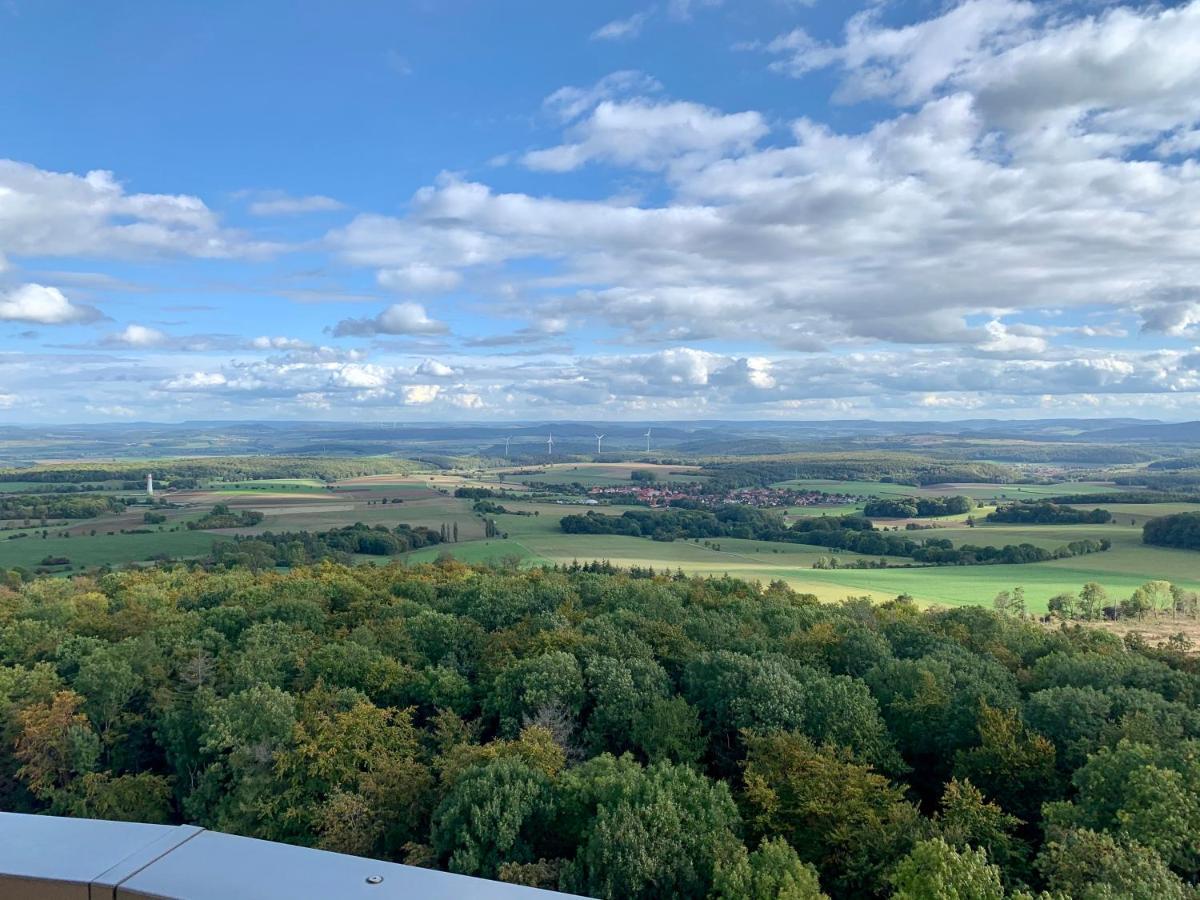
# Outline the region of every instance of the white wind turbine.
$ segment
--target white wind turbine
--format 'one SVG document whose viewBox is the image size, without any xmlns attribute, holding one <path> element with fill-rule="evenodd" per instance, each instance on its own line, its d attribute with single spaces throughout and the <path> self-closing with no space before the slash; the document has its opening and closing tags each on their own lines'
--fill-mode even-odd
<svg viewBox="0 0 1200 900">
<path fill-rule="evenodd" d="M 507 460 L 509 456 L 509 445 L 511 440 L 511 436 L 505 438 L 505 450 L 504 455 Z"/>
<path fill-rule="evenodd" d="M 651 452 L 651 433 L 652 429 L 648 427 L 648 429 L 644 436 L 646 439 L 646 452 L 649 453 Z"/>
<path fill-rule="evenodd" d="M 603 434 L 597 434 L 595 435 L 597 442 L 597 455 L 601 455 L 601 443 L 605 435 Z"/>
<path fill-rule="evenodd" d="M 547 442 L 548 450 L 548 455 L 552 455 L 553 451 L 553 437 L 551 432 L 548 438 Z"/>
</svg>

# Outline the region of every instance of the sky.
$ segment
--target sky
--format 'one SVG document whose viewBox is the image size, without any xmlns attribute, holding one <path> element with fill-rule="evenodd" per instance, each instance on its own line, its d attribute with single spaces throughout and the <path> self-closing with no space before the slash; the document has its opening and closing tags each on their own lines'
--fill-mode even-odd
<svg viewBox="0 0 1200 900">
<path fill-rule="evenodd" d="M 265 419 L 424 421 L 519 419 L 649 420 L 1130 416 L 1200 419 L 1200 3 L 1003 0 L 646 0 L 547 3 L 542 0 L 259 0 L 249 2 L 0 0 L 0 423 Z"/>
</svg>

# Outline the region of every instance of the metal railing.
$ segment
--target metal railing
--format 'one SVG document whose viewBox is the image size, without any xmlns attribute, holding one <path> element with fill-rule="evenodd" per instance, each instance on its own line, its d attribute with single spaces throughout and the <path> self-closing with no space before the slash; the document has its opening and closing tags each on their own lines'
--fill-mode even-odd
<svg viewBox="0 0 1200 900">
<path fill-rule="evenodd" d="M 188 900 L 406 900 L 559 900 L 570 895 L 329 852 L 219 833 L 192 826 L 172 826 L 0 813 L 0 900 L 131 900 L 145 898 Z"/>
</svg>

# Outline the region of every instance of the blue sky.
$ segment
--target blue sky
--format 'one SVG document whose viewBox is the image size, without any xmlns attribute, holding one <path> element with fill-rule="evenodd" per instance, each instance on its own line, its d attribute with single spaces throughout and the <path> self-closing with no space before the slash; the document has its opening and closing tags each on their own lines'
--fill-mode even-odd
<svg viewBox="0 0 1200 900">
<path fill-rule="evenodd" d="M 536 418 L 655 419 L 1134 415 L 1196 419 L 1200 373 L 1200 3 L 977 1 L 836 3 L 831 0 L 661 0 L 655 3 L 433 2 L 188 3 L 0 1 L 0 345 L 0 422 L 231 418 L 428 419 Z"/>
</svg>

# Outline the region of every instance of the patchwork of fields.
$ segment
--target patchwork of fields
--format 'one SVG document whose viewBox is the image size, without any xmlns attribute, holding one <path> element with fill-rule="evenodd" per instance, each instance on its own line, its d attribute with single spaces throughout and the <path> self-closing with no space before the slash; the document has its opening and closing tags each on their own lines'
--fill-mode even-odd
<svg viewBox="0 0 1200 900">
<path fill-rule="evenodd" d="M 616 565 L 783 582 L 831 601 L 854 595 L 886 600 L 905 593 L 926 604 L 990 604 L 997 592 L 1024 586 L 1031 610 L 1042 610 L 1051 596 L 1095 580 L 1119 598 L 1148 580 L 1163 579 L 1200 591 L 1200 554 L 1147 547 L 1141 543 L 1141 527 L 1148 518 L 1199 507 L 1180 503 L 1113 505 L 1113 524 L 1023 526 L 982 524 L 988 506 L 973 511 L 977 527 L 967 527 L 965 515 L 933 520 L 938 528 L 913 534 L 981 545 L 1030 543 L 1050 550 L 1075 540 L 1107 538 L 1113 545 L 1108 552 L 1035 564 L 950 567 L 913 567 L 907 559 L 890 559 L 888 569 L 844 568 L 861 558 L 847 551 L 835 554 L 841 569 L 813 568 L 815 562 L 835 555 L 822 548 L 798 544 L 734 539 L 662 542 L 628 536 L 563 534 L 558 523 L 562 515 L 584 511 L 579 495 L 501 500 L 513 514 L 491 516 L 501 537 L 487 538 L 483 518 L 472 510 L 473 501 L 452 496 L 456 487 L 491 487 L 519 496 L 530 492 L 524 480 L 549 485 L 627 485 L 633 468 L 652 468 L 661 481 L 701 478 L 687 467 L 580 464 L 522 469 L 365 476 L 329 484 L 309 479 L 270 479 L 210 484 L 201 490 L 168 494 L 167 522 L 150 527 L 143 524 L 144 505 L 110 517 L 49 525 L 44 539 L 40 527 L 17 524 L 0 534 L 0 567 L 35 566 L 46 557 L 67 557 L 73 570 L 103 564 L 119 565 L 165 557 L 183 558 L 204 555 L 216 540 L 268 531 L 321 531 L 353 523 L 424 526 L 458 533 L 458 541 L 408 554 L 409 562 L 429 561 L 446 552 L 466 562 L 517 560 L 527 566 L 604 559 Z M 939 485 L 921 488 L 885 483 L 804 480 L 785 482 L 788 487 L 862 496 L 931 496 L 964 494 L 981 501 L 1112 492 L 1111 484 L 1077 482 L 1053 485 Z M 185 527 L 217 503 L 263 513 L 263 521 L 252 528 L 197 531 Z M 861 509 L 861 504 L 789 509 L 788 516 L 843 515 Z M 619 516 L 625 507 L 605 506 L 602 512 Z M 29 536 L 6 540 L 18 532 Z"/>
</svg>

